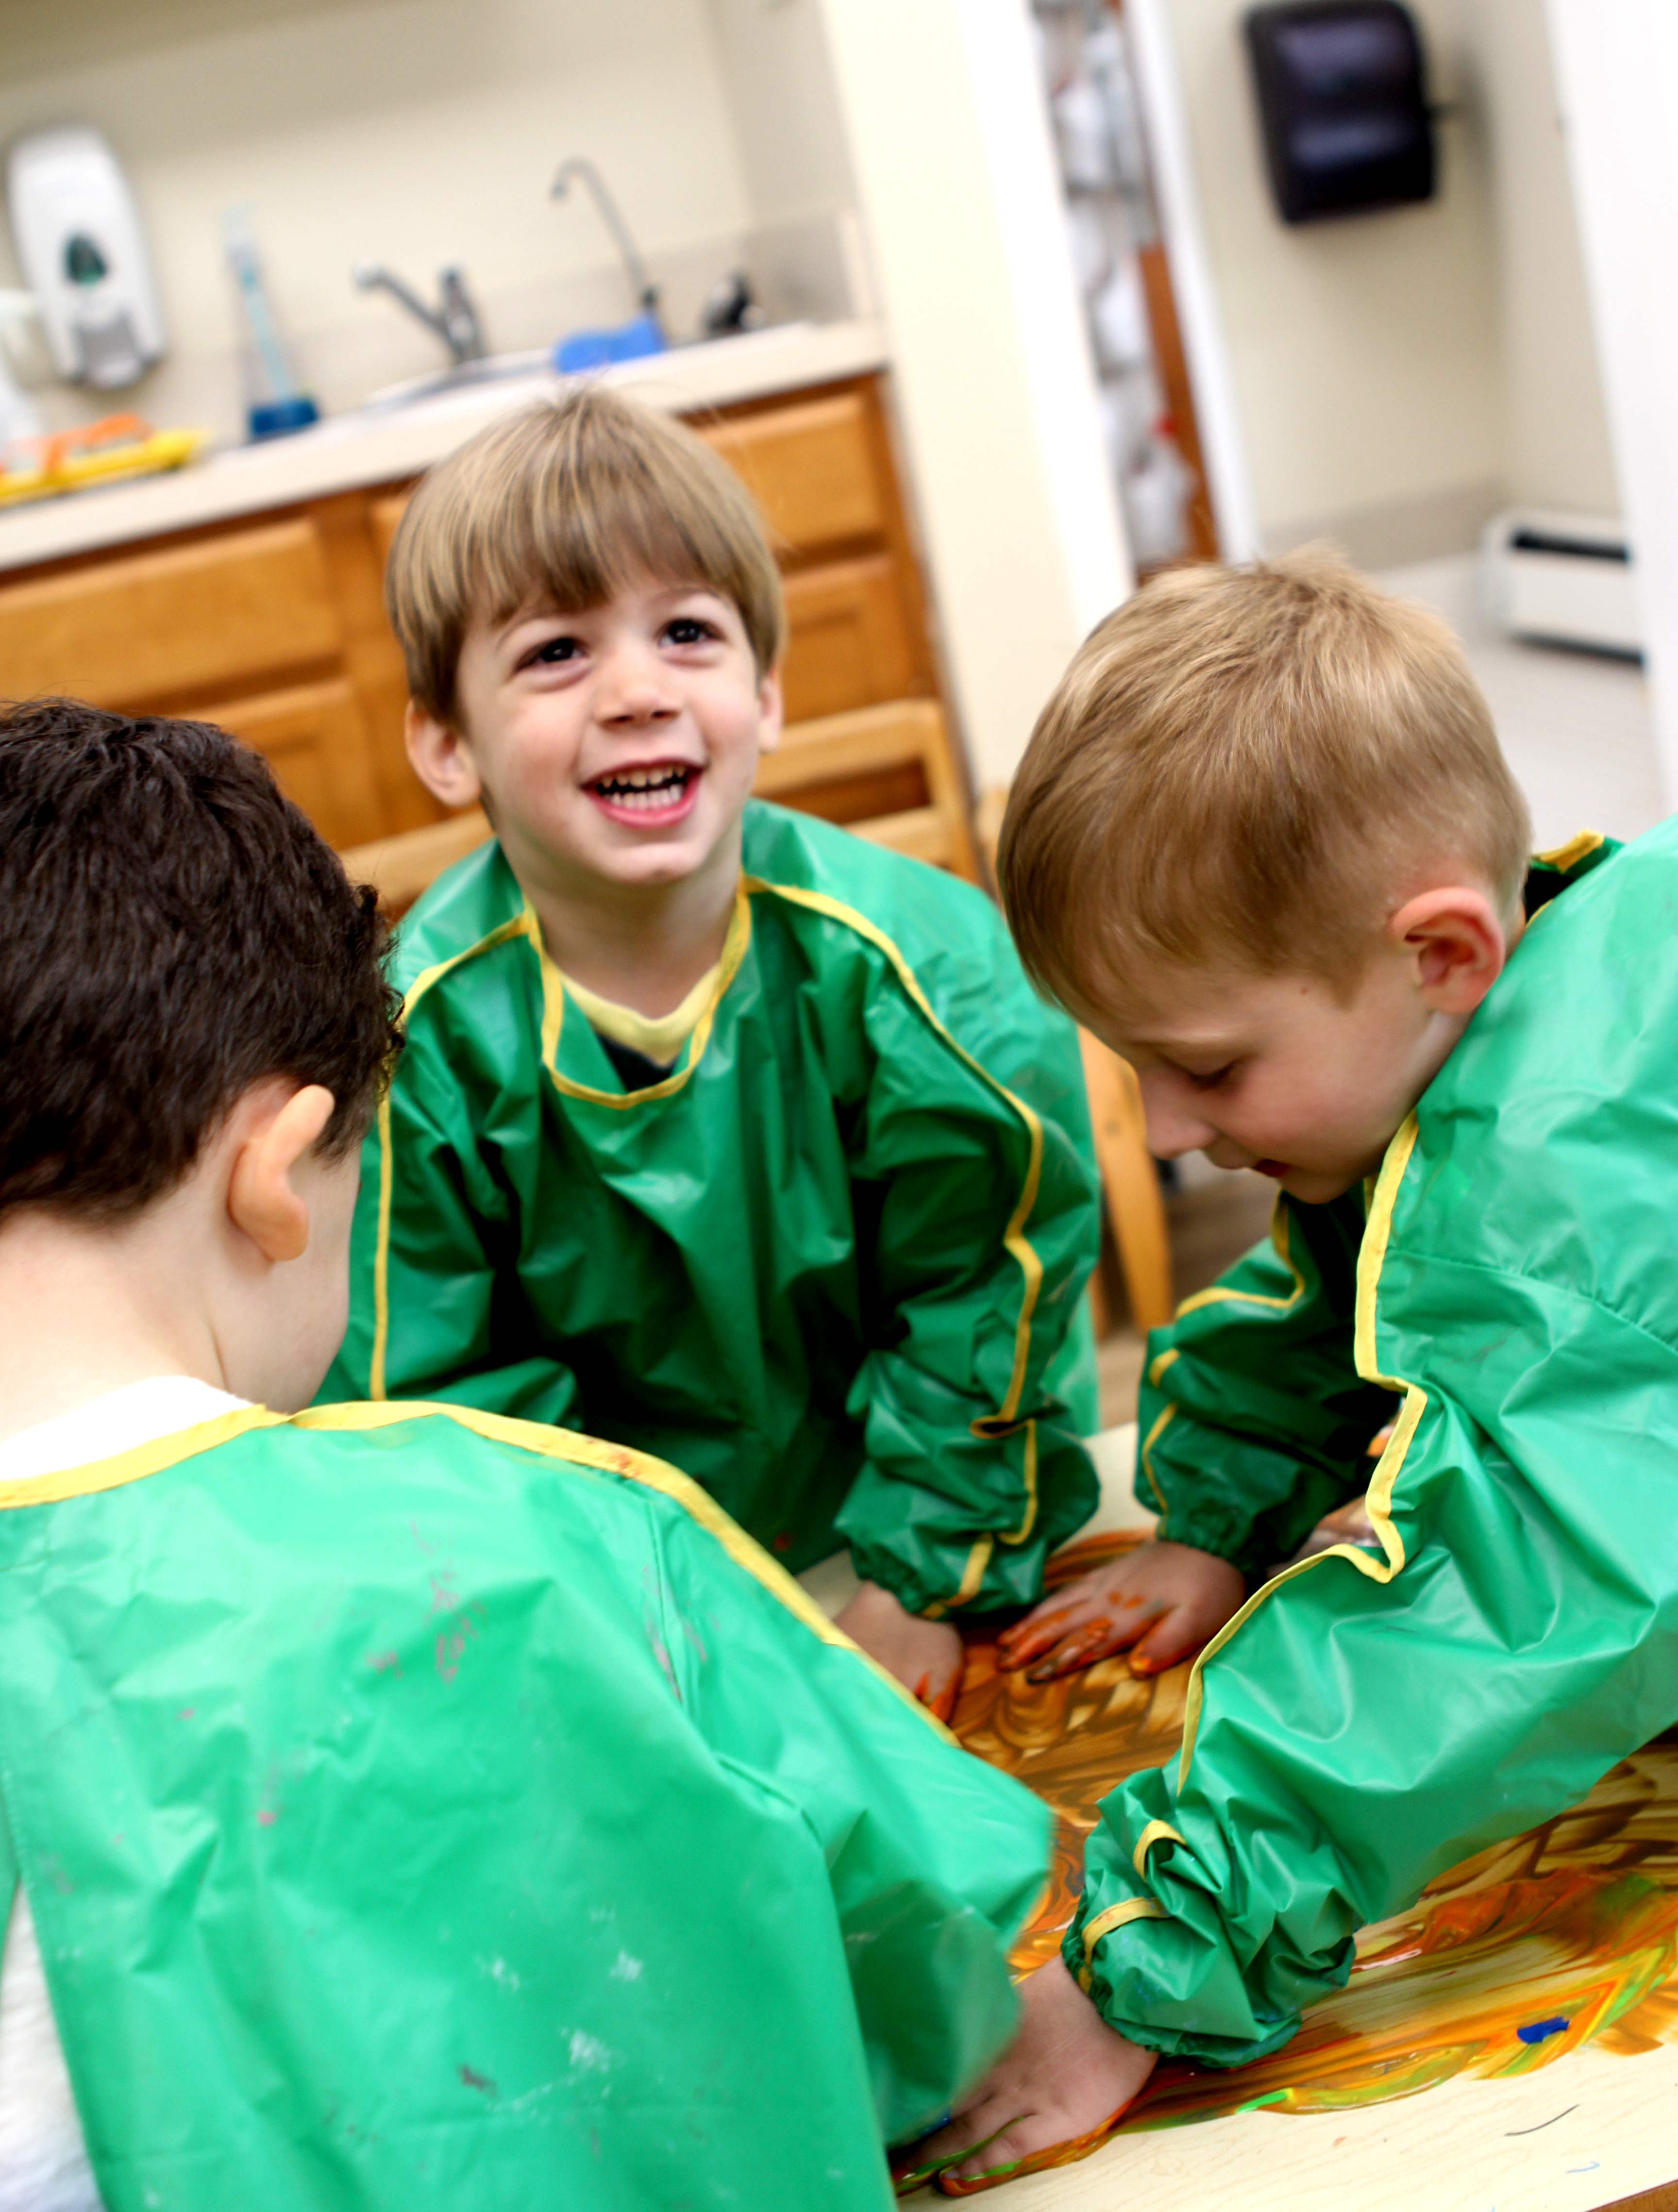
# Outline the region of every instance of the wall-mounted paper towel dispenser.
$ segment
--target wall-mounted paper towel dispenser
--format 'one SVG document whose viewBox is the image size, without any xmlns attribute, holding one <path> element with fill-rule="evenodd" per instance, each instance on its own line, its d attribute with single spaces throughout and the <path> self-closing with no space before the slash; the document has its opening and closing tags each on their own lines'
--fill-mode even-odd
<svg viewBox="0 0 1678 2212">
<path fill-rule="evenodd" d="M 1414 21 L 1398 0 L 1310 0 L 1310 4 L 1257 6 L 1244 17 L 1272 189 L 1281 218 L 1290 224 L 1429 199 L 1436 188 L 1433 116 L 1426 100 L 1422 50 Z"/>
</svg>

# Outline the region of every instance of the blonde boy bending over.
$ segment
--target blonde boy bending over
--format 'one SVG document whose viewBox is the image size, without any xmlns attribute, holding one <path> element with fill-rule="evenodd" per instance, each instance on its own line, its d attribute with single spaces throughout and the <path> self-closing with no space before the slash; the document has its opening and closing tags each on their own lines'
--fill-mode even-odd
<svg viewBox="0 0 1678 2212">
<path fill-rule="evenodd" d="M 748 799 L 759 752 L 778 736 L 782 606 L 775 566 L 745 489 L 693 434 L 597 389 L 495 425 L 443 464 L 419 489 L 392 546 L 387 594 L 410 673 L 409 754 L 428 787 L 452 805 L 482 799 L 496 837 L 433 886 L 400 933 L 407 1050 L 368 1150 L 354 1246 L 352 1319 L 330 1393 L 444 1398 L 597 1433 L 674 1458 L 793 1571 L 848 1544 L 862 1584 L 842 1625 L 910 1687 L 940 1706 L 953 1698 L 960 1657 L 951 1610 L 1027 1603 L 1040 1594 L 1043 1560 L 1091 1510 L 1095 1481 L 1077 1437 L 1095 1425 L 1091 1393 L 1070 1420 L 1062 1395 L 1098 1224 L 1075 1034 L 1028 986 L 995 909 L 974 889 L 828 825 Z"/>
<path fill-rule="evenodd" d="M 930 2152 L 970 2181 L 1098 2126 L 1138 2090 L 1159 2051 L 1233 2066 L 1285 2044 L 1309 2002 L 1346 1980 L 1357 1928 L 1405 1906 L 1440 1869 L 1570 1805 L 1622 1756 L 1678 1719 L 1678 823 L 1621 849 L 1591 834 L 1529 865 L 1527 817 L 1459 648 L 1441 623 L 1315 556 L 1237 572 L 1197 569 L 1162 578 L 1097 629 L 1043 715 L 1014 792 L 1000 846 L 1006 905 L 1029 969 L 1137 1067 L 1154 1150 L 1262 1171 L 1279 1187 L 1273 1236 L 1149 1341 L 1137 1494 L 1159 1513 L 1158 1540 L 1045 1607 L 1012 1638 L 1016 1659 L 1078 1663 L 1148 1635 L 1156 1664 L 1207 1644 L 1191 1679 L 1180 1761 L 1127 1780 L 1105 1800 L 1062 1958 L 1031 1978 L 1019 2044 Z M 1262 1577 L 1366 1483 L 1371 1534 Z"/>
</svg>

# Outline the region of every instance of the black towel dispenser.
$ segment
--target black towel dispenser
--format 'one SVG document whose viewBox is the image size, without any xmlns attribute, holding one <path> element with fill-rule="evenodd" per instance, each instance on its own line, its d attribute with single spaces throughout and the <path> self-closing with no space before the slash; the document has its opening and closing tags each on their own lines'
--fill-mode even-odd
<svg viewBox="0 0 1678 2212">
<path fill-rule="evenodd" d="M 1250 9 L 1243 21 L 1255 83 L 1271 187 L 1282 219 L 1292 224 L 1430 199 L 1436 187 L 1433 117 L 1426 96 L 1424 58 L 1415 22 L 1398 0 L 1306 0 L 1304 4 L 1264 5 Z"/>
</svg>

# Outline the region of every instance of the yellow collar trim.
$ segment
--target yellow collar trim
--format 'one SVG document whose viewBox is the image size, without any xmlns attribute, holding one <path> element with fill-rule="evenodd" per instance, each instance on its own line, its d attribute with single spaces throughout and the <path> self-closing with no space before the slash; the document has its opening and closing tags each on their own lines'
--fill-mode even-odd
<svg viewBox="0 0 1678 2212">
<path fill-rule="evenodd" d="M 672 1012 L 660 1018 L 651 1018 L 589 990 L 562 970 L 556 970 L 565 992 L 598 1033 L 663 1066 L 673 1062 L 716 994 L 716 981 L 724 961 L 720 956 Z M 729 935 L 739 927 L 738 906 L 730 919 Z"/>
<path fill-rule="evenodd" d="M 527 902 L 520 923 L 538 957 L 543 1000 L 540 1056 L 550 1080 L 562 1096 L 599 1103 L 617 1110 L 631 1109 L 675 1094 L 686 1085 L 704 1053 L 720 1004 L 744 958 L 751 939 L 751 908 L 743 879 L 720 961 L 702 981 L 702 1002 L 688 1039 L 685 1065 L 658 1083 L 632 1092 L 610 1091 L 579 1083 L 560 1073 L 556 1063 L 568 993 L 572 991 L 546 951 L 534 910 Z M 580 1011 L 587 1012 L 579 999 Z"/>
<path fill-rule="evenodd" d="M 165 1469 L 199 1453 L 210 1450 L 248 1431 L 282 1424 L 287 1418 L 258 1405 L 226 1412 L 206 1421 L 170 1432 L 110 1457 L 76 1467 L 59 1469 L 0 1486 L 0 1511 L 61 1502 L 120 1486 Z"/>
<path fill-rule="evenodd" d="M 106 1459 L 0 1486 L 0 1511 L 61 1502 L 123 1486 L 205 1453 L 250 1431 L 281 1425 L 328 1431 L 373 1430 L 428 1418 L 445 1418 L 483 1437 L 547 1458 L 610 1473 L 651 1489 L 671 1499 L 720 1544 L 729 1558 L 823 1642 L 855 1655 L 937 1734 L 952 1745 L 956 1739 L 897 1680 L 851 1642 L 785 1570 L 743 1531 L 700 1485 L 670 1464 L 647 1454 L 567 1430 L 493 1414 L 451 1402 L 406 1401 L 317 1406 L 288 1417 L 259 1406 L 243 1407 Z"/>
</svg>

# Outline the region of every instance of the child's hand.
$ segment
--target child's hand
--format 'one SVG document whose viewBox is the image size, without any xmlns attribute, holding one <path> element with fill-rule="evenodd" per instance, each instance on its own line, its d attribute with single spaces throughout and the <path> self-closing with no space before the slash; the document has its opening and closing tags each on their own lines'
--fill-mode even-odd
<svg viewBox="0 0 1678 2212">
<path fill-rule="evenodd" d="M 1142 2090 L 1156 2063 L 1156 2054 L 1128 2041 L 1105 2023 L 1057 1955 L 1020 1984 L 1023 2019 L 1013 2043 L 942 2129 L 915 2147 L 910 2155 L 919 2173 L 943 2160 L 958 2160 L 940 2179 L 948 2194 L 971 2193 L 960 2186 L 992 2175 L 998 2181 L 1031 2169 L 1041 2154 L 1105 2130 Z M 980 2145 L 966 2158 L 959 2155 L 964 2147 Z"/>
<path fill-rule="evenodd" d="M 1159 1672 L 1197 1651 L 1236 1612 L 1245 1599 L 1245 1581 L 1236 1567 L 1210 1553 L 1170 1541 L 1150 1541 L 1054 1592 L 999 1639 L 999 1662 L 1005 1671 L 1028 1667 L 1031 1681 L 1049 1680 L 1133 1645 L 1132 1668 L 1138 1674 Z"/>
<path fill-rule="evenodd" d="M 940 1719 L 947 1721 L 953 1711 L 962 1678 L 963 1647 L 959 1632 L 949 1622 L 932 1621 L 909 1613 L 891 1591 L 865 1580 L 836 1619 L 836 1625 L 909 1689 Z"/>
</svg>

